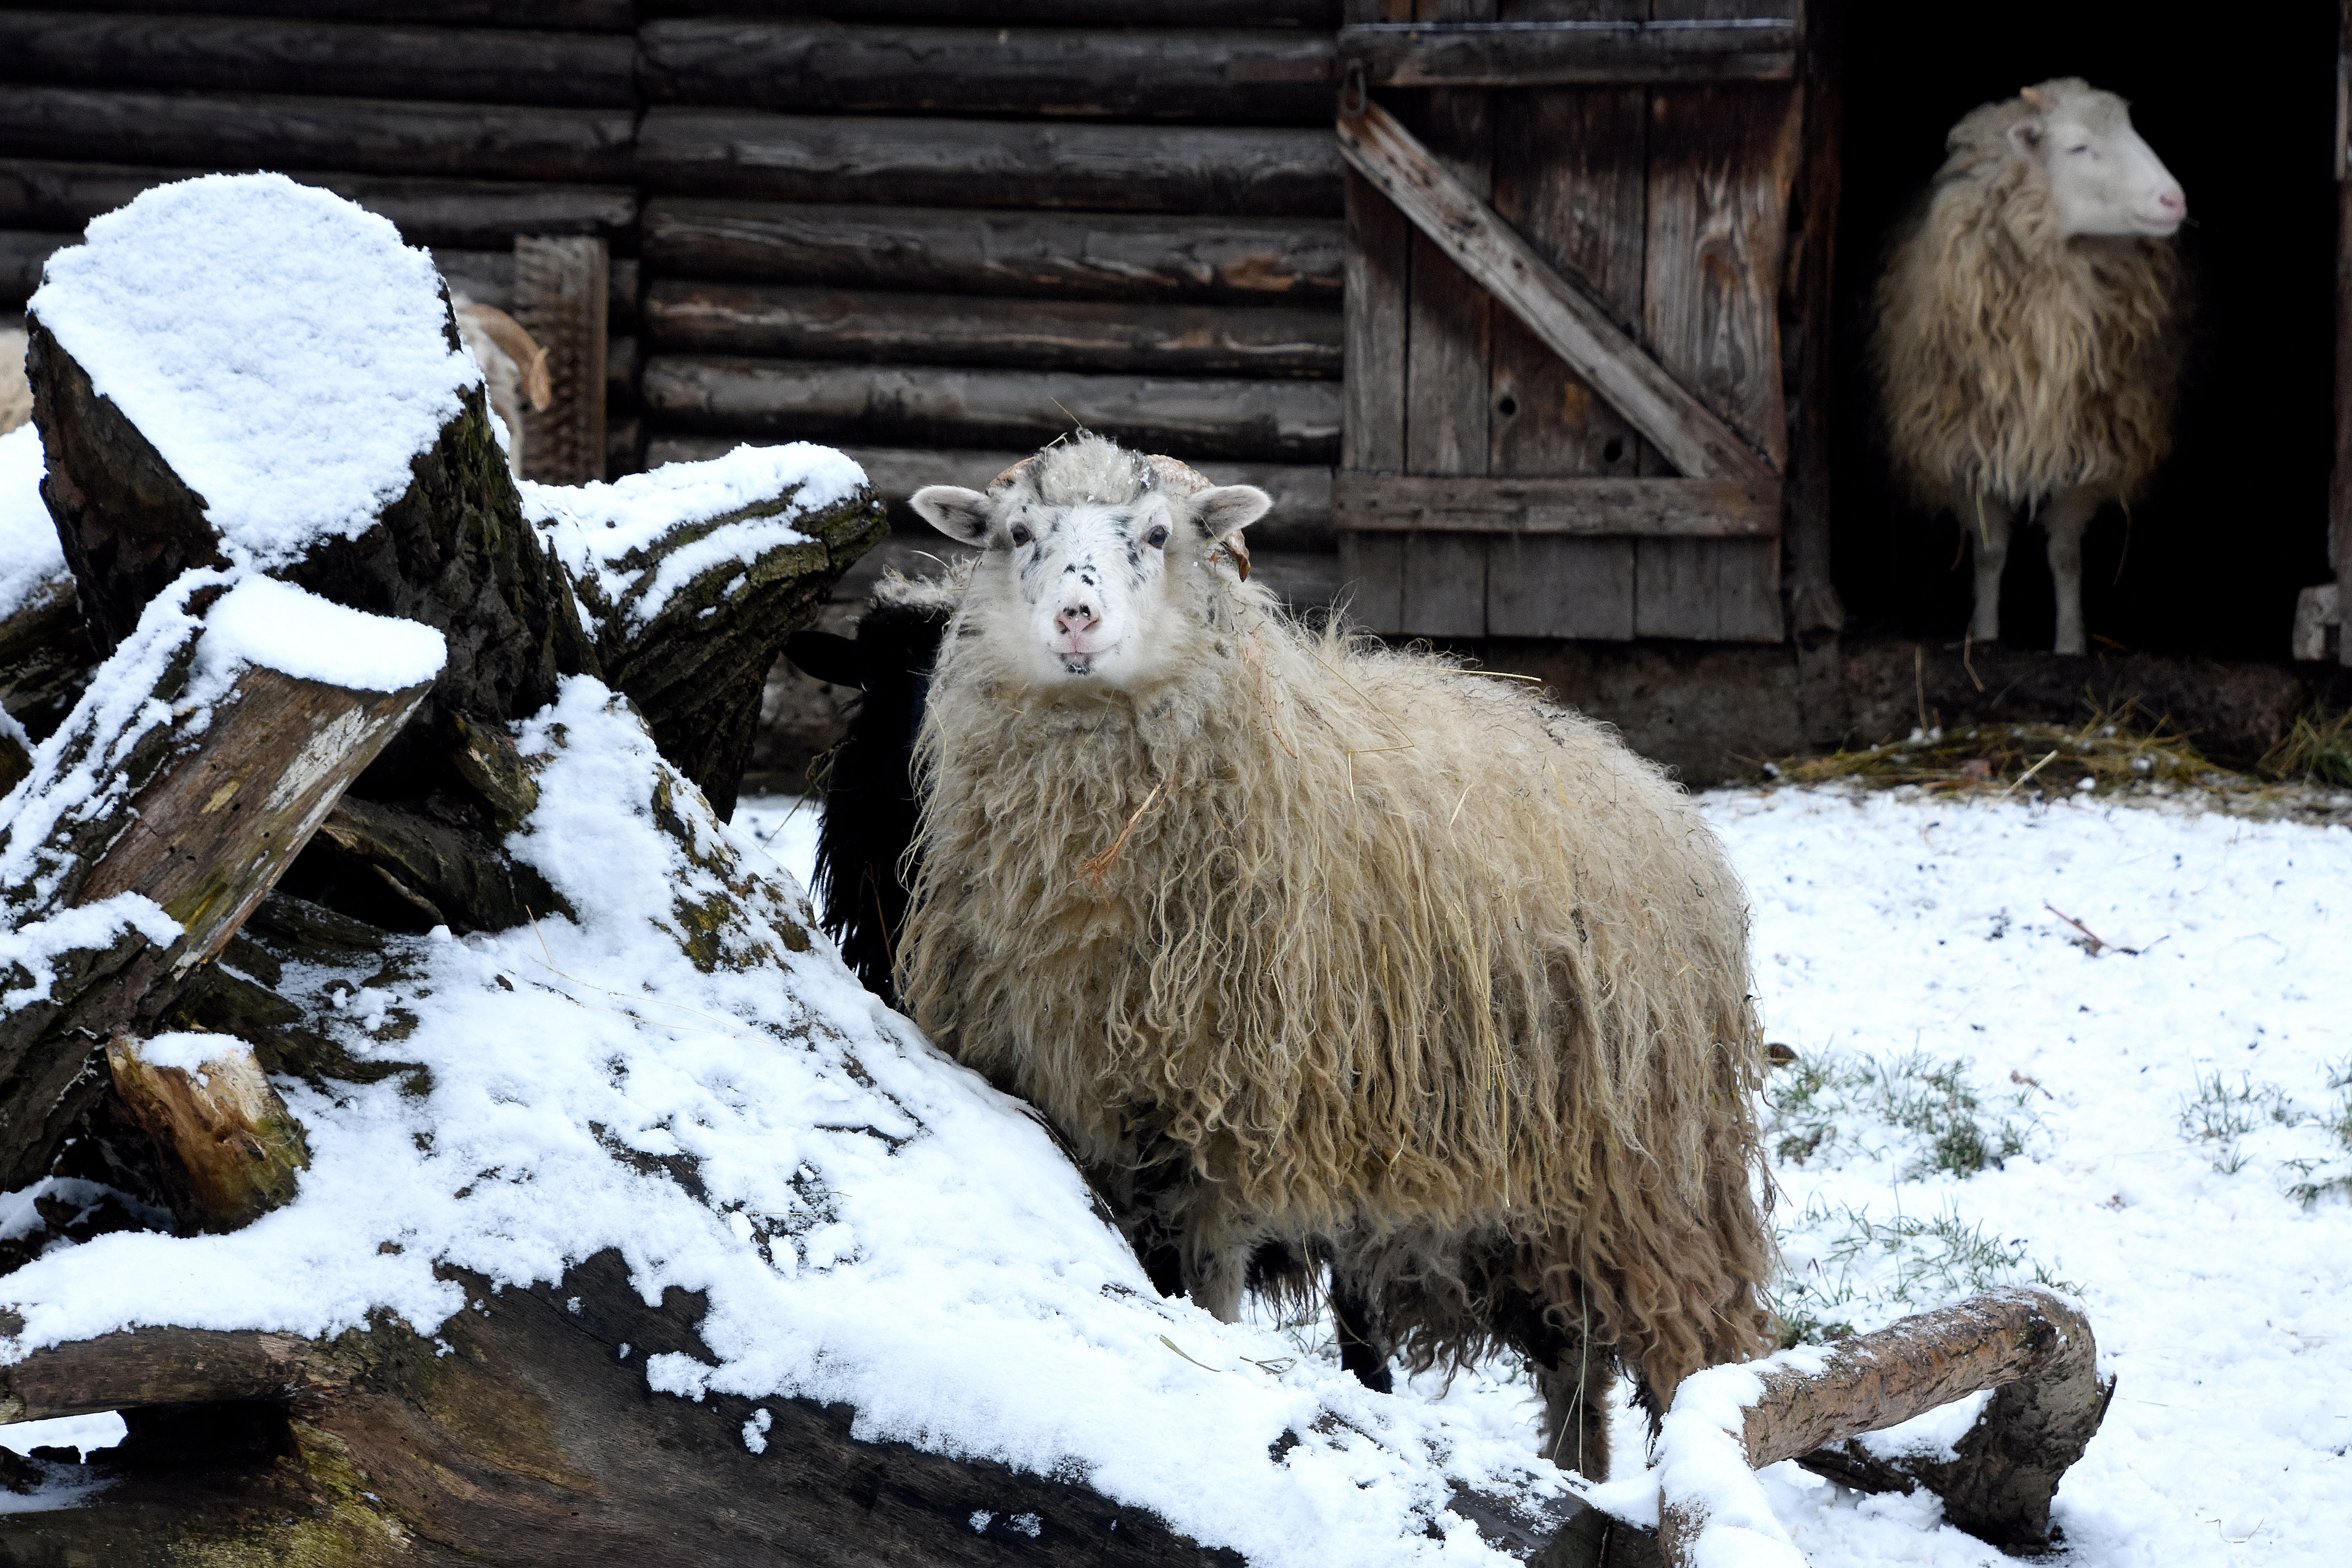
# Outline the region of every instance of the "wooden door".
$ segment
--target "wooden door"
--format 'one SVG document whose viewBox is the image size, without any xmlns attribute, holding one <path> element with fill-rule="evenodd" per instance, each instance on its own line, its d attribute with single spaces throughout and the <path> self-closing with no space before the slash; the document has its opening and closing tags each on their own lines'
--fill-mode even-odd
<svg viewBox="0 0 2352 1568">
<path fill-rule="evenodd" d="M 1350 0 L 1339 47 L 1342 147 L 1349 159 L 1345 431 L 1333 512 L 1357 619 L 1381 632 L 1420 636 L 1778 640 L 1784 635 L 1780 589 L 1781 476 L 1789 459 L 1779 314 L 1790 190 L 1800 156 L 1800 0 Z"/>
</svg>

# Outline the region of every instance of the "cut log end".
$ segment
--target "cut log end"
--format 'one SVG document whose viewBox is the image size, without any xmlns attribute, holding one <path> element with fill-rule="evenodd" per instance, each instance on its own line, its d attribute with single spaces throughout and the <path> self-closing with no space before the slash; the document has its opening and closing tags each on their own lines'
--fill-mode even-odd
<svg viewBox="0 0 2352 1568">
<path fill-rule="evenodd" d="M 265 1077 L 251 1047 L 231 1037 L 171 1037 L 178 1043 L 205 1039 L 206 1053 L 194 1068 L 163 1064 L 142 1053 L 142 1043 L 128 1034 L 117 1034 L 106 1048 L 115 1091 L 154 1143 L 173 1188 L 176 1215 L 190 1230 L 232 1231 L 293 1200 L 310 1156 L 301 1128 Z"/>
</svg>

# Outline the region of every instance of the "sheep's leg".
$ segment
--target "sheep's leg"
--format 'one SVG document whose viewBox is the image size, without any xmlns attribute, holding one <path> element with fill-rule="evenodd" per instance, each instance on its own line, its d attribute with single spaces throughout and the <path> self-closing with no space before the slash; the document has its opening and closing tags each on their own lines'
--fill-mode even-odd
<svg viewBox="0 0 2352 1568">
<path fill-rule="evenodd" d="M 1547 1314 L 1538 1301 L 1522 1296 L 1506 1305 L 1498 1315 L 1497 1331 L 1525 1355 L 1545 1404 L 1544 1454 L 1557 1464 L 1599 1482 L 1607 1480 L 1610 1467 L 1609 1392 L 1617 1378 L 1618 1362 L 1614 1348 L 1592 1340 L 1580 1302 L 1561 1314 Z"/>
<path fill-rule="evenodd" d="M 1249 1254 L 1247 1249 L 1229 1249 L 1193 1252 L 1188 1261 L 1187 1292 L 1193 1303 L 1225 1323 L 1234 1323 L 1240 1319 Z"/>
<path fill-rule="evenodd" d="M 2000 598 L 2001 576 L 2006 563 L 2013 521 L 2013 510 L 2006 501 L 1979 494 L 1960 503 L 1959 519 L 1968 534 L 1974 561 L 1974 597 L 1969 636 L 1976 640 L 1997 641 L 2000 636 Z"/>
<path fill-rule="evenodd" d="M 1339 1348 L 1341 1366 L 1372 1392 L 1392 1393 L 1393 1380 L 1389 1363 L 1389 1349 L 1380 1335 L 1371 1303 L 1359 1283 L 1335 1270 L 1330 1283 L 1329 1302 L 1335 1336 Z"/>
<path fill-rule="evenodd" d="M 2102 498 L 2094 490 L 2075 489 L 2061 492 L 2049 502 L 2042 518 L 2048 533 L 2047 549 L 2056 602 L 2056 630 L 2053 651 L 2063 655 L 2086 653 L 2086 637 L 2082 607 L 2082 547 L 2084 536 Z"/>
</svg>

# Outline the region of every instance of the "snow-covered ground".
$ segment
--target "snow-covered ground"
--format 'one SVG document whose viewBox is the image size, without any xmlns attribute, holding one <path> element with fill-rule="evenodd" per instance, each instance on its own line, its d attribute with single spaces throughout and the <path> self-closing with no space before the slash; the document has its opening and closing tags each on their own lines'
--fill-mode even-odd
<svg viewBox="0 0 2352 1568">
<path fill-rule="evenodd" d="M 1791 1316 L 1864 1329 L 1990 1285 L 2041 1278 L 2080 1295 L 2119 1387 L 2102 1432 L 2061 1489 L 2054 1516 L 2080 1568 L 2231 1564 L 2336 1568 L 2352 1548 L 2352 831 L 2063 802 L 2051 805 L 1786 790 L 1713 793 L 1704 804 L 1752 892 L 1758 981 L 1768 1035 L 1800 1057 L 1773 1075 L 1773 1131 Z M 1814 1568 L 1906 1562 L 1955 1568 L 2009 1560 L 1937 1520 L 1932 1499 L 1857 1499 L 1785 1465 L 1766 1476 L 1767 1491 Z M 803 879 L 813 853 L 815 813 L 796 801 L 750 801 L 736 820 Z M 1457 1381 L 1447 1402 L 1491 1430 L 1532 1424 L 1527 1387 L 1498 1367 Z M 1639 1426 L 1620 1422 L 1620 1478 L 1640 1462 Z"/>
</svg>

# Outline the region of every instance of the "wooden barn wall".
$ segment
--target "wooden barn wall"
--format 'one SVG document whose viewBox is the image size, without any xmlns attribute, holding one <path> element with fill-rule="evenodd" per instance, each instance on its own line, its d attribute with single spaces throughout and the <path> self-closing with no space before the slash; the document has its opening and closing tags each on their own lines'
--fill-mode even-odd
<svg viewBox="0 0 2352 1568">
<path fill-rule="evenodd" d="M 1256 537 L 1313 594 L 1335 588 L 1328 496 L 1339 441 L 1343 224 L 1328 69 L 1339 0 L 871 0 L 862 4 L 569 0 L 0 0 L 0 312 L 21 311 L 47 255 L 149 184 L 209 171 L 272 168 L 362 202 L 432 251 L 455 287 L 488 304 L 508 302 L 517 235 L 597 235 L 613 249 L 608 388 L 613 471 L 721 451 L 740 439 L 809 438 L 844 446 L 895 500 L 920 482 L 985 479 L 1076 422 L 1268 488 L 1278 506 Z"/>
</svg>

